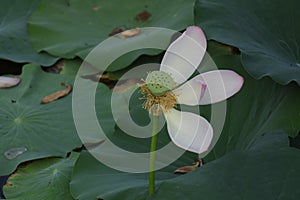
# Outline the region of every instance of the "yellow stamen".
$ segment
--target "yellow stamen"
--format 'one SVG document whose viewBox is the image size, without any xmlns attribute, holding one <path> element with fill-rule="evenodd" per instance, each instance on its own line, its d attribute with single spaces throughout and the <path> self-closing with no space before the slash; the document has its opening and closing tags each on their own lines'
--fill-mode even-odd
<svg viewBox="0 0 300 200">
<path fill-rule="evenodd" d="M 169 91 L 164 94 L 160 96 L 157 96 L 152 93 L 151 92 L 148 88 L 146 84 L 140 86 L 140 91 L 144 96 L 141 98 L 146 100 L 145 101 L 143 105 L 143 107 L 150 113 L 152 113 L 157 116 L 161 114 L 161 111 L 165 113 L 169 110 L 175 107 L 177 100 L 176 95 L 171 91 Z"/>
</svg>

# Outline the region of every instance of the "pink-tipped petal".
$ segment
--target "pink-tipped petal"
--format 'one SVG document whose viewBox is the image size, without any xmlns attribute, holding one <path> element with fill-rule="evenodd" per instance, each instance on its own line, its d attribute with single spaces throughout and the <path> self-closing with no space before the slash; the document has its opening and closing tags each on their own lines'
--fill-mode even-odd
<svg viewBox="0 0 300 200">
<path fill-rule="evenodd" d="M 0 79 L 0 88 L 7 88 L 12 87 L 20 83 L 21 79 L 19 78 L 14 78 L 1 76 Z"/>
<path fill-rule="evenodd" d="M 189 106 L 199 105 L 199 102 L 201 98 L 202 98 L 204 94 L 206 89 L 206 84 L 200 79 L 202 78 L 198 78 L 199 75 L 188 81 L 179 87 L 173 90 L 173 91 L 177 96 L 177 103 L 180 104 L 191 105 Z"/>
<path fill-rule="evenodd" d="M 172 109 L 165 113 L 165 117 L 167 122 L 167 126 L 170 137 L 175 144 L 180 147 L 186 150 L 200 154 L 201 153 L 207 151 L 208 148 L 212 140 L 213 136 L 213 130 L 209 122 L 204 118 L 200 116 L 193 113 L 187 112 L 183 112 L 173 109 Z"/>
<path fill-rule="evenodd" d="M 206 38 L 203 32 L 198 26 L 192 26 L 187 28 L 185 32 L 176 40 L 169 46 L 165 54 L 160 67 L 160 70 L 171 74 L 175 81 L 180 84 L 187 80 L 193 73 L 197 68 L 201 62 L 206 50 Z"/>
<path fill-rule="evenodd" d="M 207 86 L 203 96 L 199 101 L 199 105 L 205 105 L 219 102 L 224 100 L 232 96 L 238 92 L 241 88 L 244 82 L 244 79 L 238 74 L 233 71 L 229 70 L 213 70 L 215 71 L 211 71 L 204 73 L 203 73 L 197 76 L 199 80 L 203 81 L 206 85 Z"/>
</svg>

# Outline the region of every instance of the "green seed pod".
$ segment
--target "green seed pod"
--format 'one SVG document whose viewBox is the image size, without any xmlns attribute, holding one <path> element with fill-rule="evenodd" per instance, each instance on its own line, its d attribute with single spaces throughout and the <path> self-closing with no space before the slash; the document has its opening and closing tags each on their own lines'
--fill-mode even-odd
<svg viewBox="0 0 300 200">
<path fill-rule="evenodd" d="M 146 79 L 146 84 L 148 88 L 152 93 L 153 94 L 157 96 L 161 96 L 167 92 L 173 89 L 175 85 L 176 84 L 171 76 L 165 72 L 161 71 L 154 71 L 149 73 Z"/>
</svg>

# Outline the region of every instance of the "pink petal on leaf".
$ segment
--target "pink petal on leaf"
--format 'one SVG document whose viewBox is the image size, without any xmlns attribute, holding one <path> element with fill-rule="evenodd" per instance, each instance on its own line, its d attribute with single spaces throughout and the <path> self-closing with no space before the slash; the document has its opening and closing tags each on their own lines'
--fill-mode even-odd
<svg viewBox="0 0 300 200">
<path fill-rule="evenodd" d="M 0 79 L 0 88 L 7 88 L 12 87 L 20 83 L 21 79 L 19 78 L 14 78 L 1 76 Z"/>
</svg>

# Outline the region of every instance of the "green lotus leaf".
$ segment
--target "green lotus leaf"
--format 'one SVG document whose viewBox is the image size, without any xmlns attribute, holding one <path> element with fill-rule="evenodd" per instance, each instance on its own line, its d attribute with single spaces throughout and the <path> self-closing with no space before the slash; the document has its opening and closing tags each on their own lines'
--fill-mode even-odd
<svg viewBox="0 0 300 200">
<path fill-rule="evenodd" d="M 261 78 L 269 75 L 272 79 L 281 84 L 287 84 L 295 80 L 300 86 L 300 56 L 299 52 L 300 34 L 300 27 L 296 19 L 300 19 L 300 14 L 298 10 L 300 2 L 295 0 L 290 1 L 272 0 L 261 1 L 257 0 L 250 1 L 228 0 L 223 1 L 213 0 L 197 0 L 195 7 L 195 23 L 203 28 L 208 38 L 240 48 L 242 55 L 242 62 L 245 68 L 250 74 L 256 78 Z"/>
<path fill-rule="evenodd" d="M 36 63 L 46 66 L 51 65 L 56 62 L 58 58 L 53 57 L 45 53 L 37 53 L 32 46 L 29 40 L 27 29 L 27 20 L 36 7 L 40 2 L 40 0 L 25 0 L 21 1 L 15 0 L 1 0 L 0 15 L 0 58 L 16 62 L 23 63 L 29 62 Z"/>
<path fill-rule="evenodd" d="M 64 156 L 74 148 L 81 146 L 81 143 L 77 135 L 73 120 L 71 104 L 72 100 L 72 93 L 66 96 L 50 103 L 46 104 L 40 104 L 41 100 L 45 97 L 57 91 L 65 89 L 61 84 L 63 82 L 73 85 L 74 76 L 61 75 L 46 73 L 37 65 L 30 64 L 23 67 L 23 72 L 21 76 L 22 82 L 17 86 L 12 88 L 0 90 L 0 101 L 1 105 L 0 120 L 0 174 L 5 175 L 14 171 L 19 163 L 30 160 L 52 156 Z"/>
<path fill-rule="evenodd" d="M 64 1 L 58 0 L 44 0 L 37 8 L 29 20 L 29 32 L 33 46 L 39 51 L 45 51 L 53 55 L 66 58 L 72 58 L 78 56 L 84 59 L 89 52 L 97 45 L 108 37 L 113 31 L 118 30 L 133 29 L 137 27 L 163 27 L 178 30 L 182 30 L 187 26 L 193 24 L 193 12 L 194 0 L 177 0 L 170 2 L 155 1 L 145 0 L 147 1 L 121 0 L 113 1 L 113 2 L 101 0 L 87 0 L 89 1 L 73 0 Z M 156 54 L 161 51 L 150 49 L 144 49 L 137 52 L 132 52 L 127 55 L 122 57 L 114 63 L 114 70 L 124 68 L 142 54 Z M 123 39 L 119 38 L 120 42 L 112 47 L 117 49 L 126 43 L 137 42 L 136 40 L 132 41 L 132 38 L 145 39 L 141 36 L 147 36 L 149 40 L 156 40 L 157 36 L 141 32 L 137 35 L 131 38 Z"/>
<path fill-rule="evenodd" d="M 60 74 L 71 75 L 76 75 L 79 68 L 82 62 L 82 60 L 78 59 L 74 59 L 72 60 L 64 60 L 63 63 L 63 67 L 61 72 L 60 73 Z"/>
<path fill-rule="evenodd" d="M 298 188 L 300 177 L 298 170 L 300 166 L 300 153 L 298 149 L 288 147 L 288 139 L 285 132 L 273 132 L 261 137 L 253 143 L 249 149 L 244 151 L 239 151 L 228 154 L 221 158 L 207 164 L 197 170 L 183 176 L 166 181 L 160 185 L 160 187 L 153 199 L 173 199 L 177 200 L 182 199 L 193 200 L 202 197 L 206 199 L 213 199 L 238 200 L 243 199 L 247 200 L 258 199 L 284 199 L 297 200 L 300 194 Z"/>
<path fill-rule="evenodd" d="M 7 199 L 23 200 L 46 199 L 54 199 L 73 200 L 69 190 L 69 182 L 73 166 L 78 157 L 79 153 L 73 153 L 69 157 L 65 158 L 48 158 L 34 161 L 24 166 L 19 167 L 17 171 L 12 175 L 9 178 L 6 185 L 4 187 L 4 194 Z"/>
<path fill-rule="evenodd" d="M 217 144 L 209 155 L 205 160 L 210 160 L 218 158 L 231 151 L 236 150 L 244 150 L 249 148 L 256 138 L 268 132 L 278 130 L 285 130 L 291 137 L 295 137 L 300 132 L 300 117 L 299 113 L 300 107 L 299 103 L 300 99 L 299 87 L 295 84 L 290 84 L 286 86 L 282 86 L 276 83 L 269 78 L 264 78 L 261 80 L 255 80 L 245 71 L 240 63 L 240 55 L 233 55 L 232 48 L 210 42 L 208 46 L 208 51 L 217 65 L 221 69 L 230 69 L 235 71 L 245 78 L 244 84 L 239 93 L 227 100 L 227 107 L 226 120 L 220 137 Z M 206 114 L 205 107 L 201 107 L 203 116 Z M 209 66 L 208 68 L 202 70 L 209 70 Z"/>
<path fill-rule="evenodd" d="M 82 200 L 93 199 L 97 198 L 111 200 L 109 199 L 138 200 L 142 200 L 146 198 L 148 194 L 148 173 L 126 173 L 115 170 L 106 166 L 97 160 L 87 152 L 82 152 L 78 160 L 75 165 L 70 185 L 71 185 L 71 192 L 74 198 Z M 162 170 L 156 172 L 156 186 L 158 187 L 164 180 L 168 180 L 180 176 L 179 174 L 173 174 L 176 168 L 185 166 L 188 162 L 191 166 L 193 161 L 192 157 L 197 158 L 197 155 L 186 155 L 179 160 Z M 126 143 L 131 149 L 147 151 L 149 145 L 141 145 L 135 142 L 136 146 L 131 144 L 129 139 L 127 142 L 123 142 L 123 146 Z M 83 184 L 88 183 L 90 184 Z"/>
</svg>

